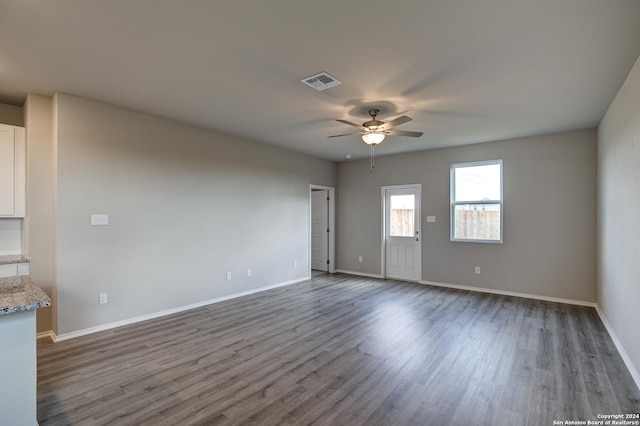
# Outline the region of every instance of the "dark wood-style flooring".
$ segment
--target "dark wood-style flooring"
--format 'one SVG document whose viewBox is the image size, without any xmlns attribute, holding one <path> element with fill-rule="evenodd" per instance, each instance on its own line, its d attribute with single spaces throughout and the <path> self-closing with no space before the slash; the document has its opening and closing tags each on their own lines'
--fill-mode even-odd
<svg viewBox="0 0 640 426">
<path fill-rule="evenodd" d="M 554 420 L 596 420 L 597 414 L 640 412 L 640 393 L 593 308 L 336 274 L 315 275 L 311 281 L 267 291 L 189 311 L 54 344 L 47 342 L 38 343 L 38 419 L 41 425 L 109 424 L 116 425 L 307 425 L 552 425 Z"/>
</svg>

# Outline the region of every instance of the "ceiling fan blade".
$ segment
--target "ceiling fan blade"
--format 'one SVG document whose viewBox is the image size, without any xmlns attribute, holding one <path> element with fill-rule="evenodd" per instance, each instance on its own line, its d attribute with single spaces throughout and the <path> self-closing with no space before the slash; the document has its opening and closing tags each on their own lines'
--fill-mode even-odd
<svg viewBox="0 0 640 426">
<path fill-rule="evenodd" d="M 336 135 L 328 136 L 328 138 L 332 138 L 346 136 L 352 135 L 361 134 L 361 132 L 351 132 L 353 133 L 340 134 Z"/>
<path fill-rule="evenodd" d="M 421 137 L 423 134 L 423 132 L 405 131 L 392 130 L 390 131 L 386 131 L 383 133 L 387 135 L 400 136 L 417 137 Z"/>
<path fill-rule="evenodd" d="M 395 119 L 388 122 L 387 122 L 381 126 L 379 130 L 388 130 L 396 126 L 403 124 L 412 120 L 413 119 L 407 116 L 400 116 Z"/>
<path fill-rule="evenodd" d="M 337 119 L 336 121 L 355 127 L 362 129 L 363 129 L 362 125 L 350 122 L 345 120 Z"/>
</svg>

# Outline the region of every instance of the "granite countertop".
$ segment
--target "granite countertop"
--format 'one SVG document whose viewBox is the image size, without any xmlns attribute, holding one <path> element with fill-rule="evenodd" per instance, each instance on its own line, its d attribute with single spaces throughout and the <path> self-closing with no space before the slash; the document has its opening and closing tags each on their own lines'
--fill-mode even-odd
<svg viewBox="0 0 640 426">
<path fill-rule="evenodd" d="M 0 255 L 0 265 L 7 264 L 13 264 L 26 263 L 30 261 L 27 258 L 22 255 L 17 254 L 19 255 Z"/>
<path fill-rule="evenodd" d="M 17 276 L 4 278 L 0 278 L 0 315 L 35 309 L 43 307 L 51 306 L 51 300 L 42 289 L 36 286 L 27 274 L 22 276 Z"/>
</svg>

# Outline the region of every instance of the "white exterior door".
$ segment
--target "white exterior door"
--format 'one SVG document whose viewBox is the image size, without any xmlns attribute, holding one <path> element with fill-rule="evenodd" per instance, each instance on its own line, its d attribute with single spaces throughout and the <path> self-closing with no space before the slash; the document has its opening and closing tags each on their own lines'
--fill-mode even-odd
<svg viewBox="0 0 640 426">
<path fill-rule="evenodd" d="M 329 203 L 328 199 L 329 195 L 329 190 L 313 190 L 311 194 L 311 204 L 312 208 L 311 221 L 311 270 L 328 271 L 329 266 L 328 262 L 329 258 L 329 235 L 328 231 L 329 227 Z"/>
<path fill-rule="evenodd" d="M 421 187 L 417 185 L 408 185 L 406 186 L 383 187 L 384 225 L 384 243 L 385 273 L 386 277 L 410 281 L 419 281 L 421 277 L 421 238 L 420 225 Z"/>
</svg>

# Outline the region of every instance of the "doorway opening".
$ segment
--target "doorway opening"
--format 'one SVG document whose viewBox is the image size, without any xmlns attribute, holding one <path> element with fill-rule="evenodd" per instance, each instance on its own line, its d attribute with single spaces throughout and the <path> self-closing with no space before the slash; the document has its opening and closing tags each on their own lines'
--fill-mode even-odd
<svg viewBox="0 0 640 426">
<path fill-rule="evenodd" d="M 335 263 L 335 188 L 331 187 L 316 185 L 310 185 L 309 250 L 309 254 L 310 276 L 319 273 L 335 273 L 336 268 Z"/>
</svg>

